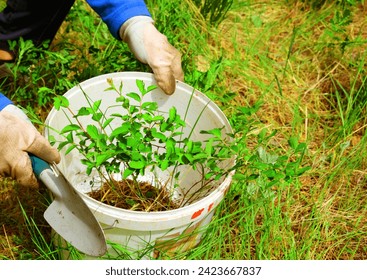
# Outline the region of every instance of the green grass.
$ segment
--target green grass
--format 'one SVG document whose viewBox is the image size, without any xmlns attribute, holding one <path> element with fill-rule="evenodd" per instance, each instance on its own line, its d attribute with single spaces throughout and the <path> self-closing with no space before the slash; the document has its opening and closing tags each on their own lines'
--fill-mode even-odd
<svg viewBox="0 0 367 280">
<path fill-rule="evenodd" d="M 254 170 L 250 168 L 240 171 L 246 176 L 235 179 L 225 198 L 216 210 L 213 220 L 199 246 L 176 257 L 182 259 L 367 259 L 366 126 L 367 62 L 366 1 L 299 1 L 293 0 L 271 1 L 235 0 L 222 21 L 214 25 L 191 0 L 173 1 L 155 0 L 148 3 L 158 27 L 182 53 L 185 81 L 207 94 L 222 108 L 234 126 L 240 122 L 236 109 L 245 108 L 253 111 L 242 131 L 248 135 L 243 144 L 249 155 L 249 163 L 263 162 L 259 178 L 247 177 Z M 77 83 L 100 74 L 118 71 L 151 71 L 148 67 L 136 61 L 125 45 L 113 39 L 96 15 L 81 0 L 77 2 L 48 50 L 35 50 L 24 42 L 19 45 L 25 54 L 12 70 L 13 78 L 0 82 L 0 89 L 43 121 L 52 105 L 53 96 L 61 94 Z M 3 179 L 0 195 L 2 228 L 0 232 L 0 257 L 12 259 L 38 259 L 54 257 L 52 247 L 48 248 L 49 228 L 42 218 L 43 203 L 38 202 L 45 189 L 22 192 L 13 182 Z M 291 163 L 297 161 L 288 140 L 305 143 L 307 148 L 300 164 L 277 169 L 271 163 L 272 156 L 287 155 Z M 288 180 L 279 180 L 273 185 L 267 174 L 275 169 L 281 174 L 294 171 L 305 166 L 312 168 L 299 177 L 295 176 Z M 260 154 L 259 144 L 266 148 L 267 154 Z M 23 211 L 19 208 L 16 196 L 23 205 Z"/>
</svg>

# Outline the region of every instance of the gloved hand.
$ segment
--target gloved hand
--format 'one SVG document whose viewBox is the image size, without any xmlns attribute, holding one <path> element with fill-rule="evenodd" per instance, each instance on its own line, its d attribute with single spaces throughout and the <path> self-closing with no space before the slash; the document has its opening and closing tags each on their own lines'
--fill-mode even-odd
<svg viewBox="0 0 367 280">
<path fill-rule="evenodd" d="M 58 163 L 60 160 L 60 155 L 57 149 L 53 148 L 50 144 L 37 130 L 31 123 L 23 112 L 17 107 L 13 105 L 9 105 L 0 111 L 0 175 L 5 176 L 10 176 L 18 181 L 20 185 L 34 187 L 38 186 L 37 180 L 33 172 L 30 158 L 28 152 L 37 156 L 48 162 L 54 162 Z"/>
<path fill-rule="evenodd" d="M 168 41 L 166 37 L 156 29 L 151 18 L 146 16 L 137 16 L 130 19 L 123 24 L 120 30 L 120 36 L 128 45 L 130 49 L 139 61 L 146 63 L 152 68 L 154 75 L 159 87 L 167 94 L 172 94 L 175 90 L 177 80 L 183 81 L 184 75 L 181 66 L 181 55 L 178 50 L 173 47 Z"/>
</svg>

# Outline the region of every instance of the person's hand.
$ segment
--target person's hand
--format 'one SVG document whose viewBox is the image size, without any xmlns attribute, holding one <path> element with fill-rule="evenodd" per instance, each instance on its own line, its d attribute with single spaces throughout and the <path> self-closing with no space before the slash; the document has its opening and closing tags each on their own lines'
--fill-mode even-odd
<svg viewBox="0 0 367 280">
<path fill-rule="evenodd" d="M 54 162 L 58 163 L 60 160 L 60 155 L 57 149 L 53 148 L 50 144 L 38 131 L 31 123 L 23 112 L 18 108 L 13 105 L 9 105 L 0 112 L 0 176 L 9 176 L 17 180 L 20 185 L 24 186 L 35 187 L 39 185 L 33 171 L 30 158 L 28 154 L 29 152 L 48 162 Z"/>
<path fill-rule="evenodd" d="M 152 68 L 154 75 L 159 87 L 167 94 L 171 94 L 175 91 L 176 85 L 176 80 L 183 81 L 184 75 L 181 66 L 181 53 L 168 42 L 167 37 L 158 31 L 153 24 L 153 20 L 149 17 L 143 16 L 138 16 L 130 19 L 121 26 L 120 33 L 121 38 L 128 44 L 130 49 L 139 61 L 147 64 Z"/>
</svg>

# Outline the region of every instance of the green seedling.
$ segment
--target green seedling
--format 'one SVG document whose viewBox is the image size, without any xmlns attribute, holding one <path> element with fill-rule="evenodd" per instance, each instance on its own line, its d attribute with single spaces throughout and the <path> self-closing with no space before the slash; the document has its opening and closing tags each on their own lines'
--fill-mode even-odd
<svg viewBox="0 0 367 280">
<path fill-rule="evenodd" d="M 67 154 L 76 148 L 84 157 L 81 162 L 87 167 L 86 172 L 89 176 L 95 169 L 102 176 L 106 186 L 104 196 L 108 193 L 113 194 L 117 197 L 112 200 L 118 205 L 117 201 L 123 200 L 129 209 L 138 209 L 142 210 L 151 209 L 151 205 L 141 208 L 148 201 L 156 202 L 158 197 L 165 197 L 164 202 L 177 207 L 194 202 L 203 192 L 207 193 L 212 188 L 214 183 L 230 173 L 235 165 L 226 163 L 233 160 L 238 150 L 235 142 L 230 141 L 230 135 L 224 135 L 222 127 L 199 132 L 207 136 L 205 141 L 194 141 L 191 137 L 192 132 L 185 136 L 182 131 L 186 125 L 184 118 L 179 115 L 175 107 L 171 107 L 168 112 L 161 112 L 156 102 L 144 102 L 144 96 L 151 93 L 157 86 L 147 86 L 140 80 L 135 81 L 140 92 L 133 92 L 123 93 L 124 89 L 122 83 L 117 87 L 113 84 L 112 80 L 108 80 L 109 86 L 106 90 L 118 93 L 115 104 L 111 106 L 105 111 L 101 110 L 101 100 L 93 101 L 89 98 L 87 93 L 83 91 L 89 106 L 80 108 L 77 112 L 72 112 L 72 121 L 59 132 L 66 138 L 57 145 L 60 150 L 65 147 Z M 175 203 L 170 203 L 171 198 L 178 185 L 181 174 L 179 166 L 187 166 L 201 174 L 201 179 L 188 189 L 199 189 L 184 195 Z M 146 190 L 147 181 L 142 183 L 139 179 L 147 174 L 157 174 L 162 171 L 169 171 L 171 177 L 163 183 L 159 178 L 154 178 L 152 185 Z M 57 97 L 54 108 L 68 107 L 68 101 L 62 97 Z M 80 118 L 90 117 L 91 121 L 89 125 L 83 126 Z M 117 113 L 109 114 L 109 109 L 117 106 L 122 109 Z M 124 181 L 123 185 L 115 180 L 117 173 Z M 112 127 L 111 122 L 117 122 L 121 125 Z M 124 193 L 128 190 L 129 194 Z"/>
</svg>

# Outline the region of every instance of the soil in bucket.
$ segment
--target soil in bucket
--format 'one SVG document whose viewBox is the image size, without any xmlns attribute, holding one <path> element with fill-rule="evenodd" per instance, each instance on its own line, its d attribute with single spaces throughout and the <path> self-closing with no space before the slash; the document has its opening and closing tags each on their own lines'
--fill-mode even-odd
<svg viewBox="0 0 367 280">
<path fill-rule="evenodd" d="M 179 208 L 180 204 L 172 199 L 170 191 L 163 186 L 159 188 L 152 185 L 151 183 L 142 181 L 135 181 L 131 179 L 126 179 L 119 181 L 115 181 L 107 183 L 105 182 L 100 189 L 87 193 L 92 198 L 111 206 L 134 211 L 140 211 L 149 212 L 173 210 Z"/>
</svg>

